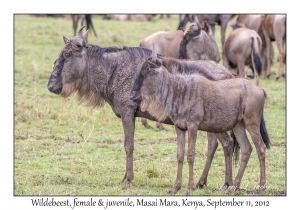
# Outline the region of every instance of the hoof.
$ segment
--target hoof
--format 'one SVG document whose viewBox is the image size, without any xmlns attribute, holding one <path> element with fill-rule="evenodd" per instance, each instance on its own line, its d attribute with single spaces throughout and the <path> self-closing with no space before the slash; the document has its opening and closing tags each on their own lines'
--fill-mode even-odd
<svg viewBox="0 0 300 210">
<path fill-rule="evenodd" d="M 125 173 L 124 177 L 120 183 L 121 184 L 126 184 L 130 183 L 133 179 L 133 176 L 127 176 L 127 173 Z"/>
<path fill-rule="evenodd" d="M 192 196 L 193 194 L 193 189 L 189 188 L 188 188 L 185 195 L 188 196 Z"/>
<path fill-rule="evenodd" d="M 204 186 L 205 184 L 206 186 L 206 181 L 200 181 L 196 184 L 196 188 L 202 189 Z"/>
<path fill-rule="evenodd" d="M 233 195 L 234 195 L 236 190 L 237 190 L 237 187 L 232 185 L 233 186 L 228 187 L 229 192 Z"/>
<path fill-rule="evenodd" d="M 232 181 L 231 183 L 229 182 L 225 182 L 221 188 L 219 189 L 223 190 L 227 190 L 231 185 L 232 187 Z"/>
</svg>

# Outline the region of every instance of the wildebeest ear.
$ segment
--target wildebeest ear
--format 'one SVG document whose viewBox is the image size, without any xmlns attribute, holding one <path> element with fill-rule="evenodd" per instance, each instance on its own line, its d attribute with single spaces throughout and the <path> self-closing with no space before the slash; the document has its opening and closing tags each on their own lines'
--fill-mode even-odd
<svg viewBox="0 0 300 210">
<path fill-rule="evenodd" d="M 66 44 L 70 41 L 65 37 L 63 35 L 63 39 L 65 43 Z"/>
</svg>

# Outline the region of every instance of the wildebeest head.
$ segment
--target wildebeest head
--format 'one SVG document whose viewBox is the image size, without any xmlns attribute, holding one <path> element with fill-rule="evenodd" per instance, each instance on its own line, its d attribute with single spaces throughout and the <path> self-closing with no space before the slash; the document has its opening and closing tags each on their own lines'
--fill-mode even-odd
<svg viewBox="0 0 300 210">
<path fill-rule="evenodd" d="M 193 15 L 193 18 L 194 22 L 189 25 L 184 31 L 184 36 L 189 35 L 192 39 L 192 37 L 197 36 L 201 33 L 202 26 L 200 22 L 198 20 L 197 16 Z"/>
<path fill-rule="evenodd" d="M 82 30 L 84 26 L 79 29 L 78 33 L 79 34 L 72 39 L 68 40 L 67 38 L 63 37 L 65 44 L 64 48 L 61 51 L 59 57 L 55 60 L 53 70 L 48 83 L 48 90 L 56 94 L 61 94 L 62 97 L 67 97 L 71 95 L 80 85 L 80 81 L 82 78 L 87 67 L 86 56 L 86 49 L 88 29 L 82 36 Z"/>
<path fill-rule="evenodd" d="M 157 57 L 157 54 L 155 49 L 153 49 L 152 54 L 152 56 L 147 58 L 143 63 L 140 71 L 134 82 L 134 84 L 132 90 L 131 89 L 130 99 L 134 101 L 139 104 L 141 103 L 141 96 L 142 98 L 141 92 L 145 92 L 150 96 L 155 94 L 158 89 L 161 85 L 161 82 L 157 80 L 154 81 L 153 78 L 156 77 L 163 72 L 163 68 L 164 68 L 160 61 Z"/>
</svg>

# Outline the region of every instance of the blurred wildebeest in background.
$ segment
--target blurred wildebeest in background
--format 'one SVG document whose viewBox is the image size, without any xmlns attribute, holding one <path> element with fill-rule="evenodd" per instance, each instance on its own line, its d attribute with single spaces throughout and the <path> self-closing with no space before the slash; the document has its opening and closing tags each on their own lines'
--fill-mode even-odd
<svg viewBox="0 0 300 210">
<path fill-rule="evenodd" d="M 256 31 L 260 37 L 262 41 L 262 48 L 261 57 L 262 67 L 262 71 L 267 72 L 268 61 L 267 56 L 267 46 L 265 38 L 263 34 L 262 27 L 262 22 L 264 18 L 264 15 L 262 14 L 255 15 L 253 14 L 241 14 L 237 16 L 237 18 L 236 23 L 232 25 L 233 29 L 239 28 L 241 27 L 245 27 Z M 273 45 L 270 45 L 270 50 L 269 57 L 270 63 L 272 66 L 273 62 L 274 52 Z"/>
<path fill-rule="evenodd" d="M 190 24 L 184 31 L 180 30 L 172 31 L 160 31 L 153 34 L 147 37 L 140 42 L 140 47 L 146 48 L 151 50 L 155 47 L 157 53 L 165 57 L 171 57 L 179 59 L 200 60 L 212 60 L 216 62 L 220 62 L 220 55 L 216 41 L 212 32 L 209 25 L 205 21 L 202 27 L 198 20 L 197 16 L 193 16 L 194 22 Z M 151 129 L 151 127 L 148 123 L 146 119 L 141 118 L 141 122 L 146 128 Z M 161 123 L 157 122 L 155 126 L 161 130 L 166 130 Z"/>
<path fill-rule="evenodd" d="M 208 23 L 212 22 L 216 23 L 221 26 L 221 42 L 223 47 L 225 41 L 225 37 L 226 29 L 228 22 L 236 15 L 232 14 L 196 14 L 196 17 L 197 15 L 199 21 L 202 22 L 207 21 Z M 179 16 L 179 24 L 178 29 L 183 28 L 189 20 L 191 23 L 193 20 L 192 15 L 190 14 L 182 14 L 180 15 Z M 214 24 L 212 24 L 211 27 L 214 34 L 215 28 Z"/>
<path fill-rule="evenodd" d="M 151 21 L 153 19 L 154 15 L 150 14 L 105 14 L 103 17 L 103 19 L 109 20 L 113 20 L 128 21 L 134 21 L 138 20 L 143 21 Z"/>
<path fill-rule="evenodd" d="M 82 27 L 84 23 L 84 21 L 86 22 L 87 30 L 91 28 L 93 31 L 96 37 L 97 37 L 97 35 L 92 22 L 92 15 L 90 14 L 71 14 L 72 21 L 73 25 L 73 28 L 74 36 L 76 36 L 76 33 L 79 20 L 80 20 L 81 26 Z"/>
<path fill-rule="evenodd" d="M 266 148 L 270 148 L 270 142 L 264 119 L 264 106 L 266 95 L 265 91 L 259 88 L 246 79 L 242 78 L 229 79 L 213 81 L 200 74 L 192 74 L 186 75 L 170 73 L 156 56 L 148 58 L 143 64 L 140 73 L 136 78 L 131 96 L 133 100 L 141 98 L 141 111 L 147 111 L 154 116 L 160 121 L 170 118 L 174 124 L 176 129 L 178 145 L 177 160 L 178 158 L 178 168 L 176 182 L 169 194 L 174 195 L 181 188 L 182 182 L 182 174 L 185 146 L 185 131 L 188 131 L 188 140 L 187 161 L 189 165 L 189 180 L 186 195 L 192 195 L 194 187 L 194 179 L 193 175 L 194 169 L 195 147 L 198 130 L 217 133 L 227 132 L 232 129 L 241 148 L 242 154 L 242 161 L 237 176 L 230 190 L 233 193 L 240 186 L 241 180 L 252 151 L 252 147 L 246 135 L 246 129 L 247 129 L 256 148 L 260 164 L 260 183 L 258 194 L 262 195 L 266 186 L 265 157 Z"/>
<path fill-rule="evenodd" d="M 260 55 L 261 57 L 262 42 L 260 37 L 255 30 L 242 27 L 234 30 L 230 33 L 224 44 L 222 52 L 223 54 L 223 65 L 228 69 L 238 69 L 238 73 L 239 77 L 243 78 L 247 78 L 247 74 L 245 72 L 245 66 L 251 66 L 253 68 L 256 85 L 259 85 L 259 75 L 261 74 L 262 66 L 261 60 Z"/>
<path fill-rule="evenodd" d="M 285 77 L 286 73 L 285 72 L 284 64 L 286 61 L 285 49 L 286 35 L 286 15 L 265 15 L 263 20 L 262 27 L 263 33 L 266 40 L 267 48 L 267 59 L 268 63 L 267 70 L 267 77 L 269 78 L 270 74 L 271 62 L 270 57 L 271 45 L 271 41 L 276 41 L 276 42 L 278 49 L 279 54 L 278 57 L 279 64 L 275 79 L 278 80 L 281 76 Z"/>
<path fill-rule="evenodd" d="M 151 55 L 151 50 L 138 47 L 124 47 L 123 49 L 115 47 L 100 48 L 99 46 L 87 44 L 87 31 L 82 35 L 83 26 L 79 31 L 77 36 L 69 40 L 64 37 L 65 45 L 54 64 L 53 71 L 49 79 L 48 86 L 48 90 L 65 98 L 70 96 L 71 94 L 76 93 L 78 101 L 84 103 L 88 106 L 97 107 L 103 106 L 105 102 L 109 103 L 117 117 L 121 118 L 125 135 L 124 146 L 126 153 L 126 170 L 122 183 L 130 182 L 134 178 L 133 163 L 134 140 L 135 122 L 135 117 L 143 117 L 152 120 L 157 120 L 147 112 L 140 111 L 139 104 L 129 99 L 130 95 L 136 76 L 140 70 L 144 60 Z M 212 61 L 193 61 L 187 61 L 179 66 L 178 72 L 189 74 L 193 71 L 198 73 L 203 72 L 209 78 L 230 78 L 234 76 L 223 66 Z M 232 185 L 232 179 L 231 160 L 233 149 L 232 141 L 226 133 L 216 135 L 212 134 L 208 135 L 209 141 L 209 156 L 214 154 L 217 147 L 217 136 L 223 145 L 226 161 L 226 173 L 224 186 Z M 211 161 L 209 157 L 198 185 L 203 186 L 206 182 L 209 168 Z M 170 119 L 165 119 L 163 123 L 174 125 Z M 175 64 L 174 62 L 170 62 L 170 70 Z"/>
</svg>

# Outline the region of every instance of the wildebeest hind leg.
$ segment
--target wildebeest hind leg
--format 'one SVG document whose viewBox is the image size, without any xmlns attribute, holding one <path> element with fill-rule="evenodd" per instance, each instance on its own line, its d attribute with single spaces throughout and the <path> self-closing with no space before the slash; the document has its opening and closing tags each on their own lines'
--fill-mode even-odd
<svg viewBox="0 0 300 210">
<path fill-rule="evenodd" d="M 248 126 L 247 125 L 247 129 L 249 133 L 256 148 L 257 153 L 259 158 L 260 166 L 260 185 L 258 189 L 258 195 L 263 195 L 264 191 L 266 187 L 266 183 L 265 164 L 265 156 L 266 146 L 260 134 L 259 121 L 256 125 Z"/>
<path fill-rule="evenodd" d="M 245 72 L 245 62 L 241 55 L 237 54 L 235 55 L 236 59 L 238 71 L 238 74 L 240 78 L 247 78 L 247 76 Z"/>
<path fill-rule="evenodd" d="M 181 189 L 182 183 L 182 170 L 184 158 L 185 144 L 185 131 L 182 130 L 176 126 L 175 125 L 175 129 L 177 134 L 177 159 L 178 165 L 177 176 L 175 184 L 172 190 L 170 192 L 169 190 L 169 195 L 174 195 L 178 192 L 177 191 Z"/>
<path fill-rule="evenodd" d="M 252 147 L 247 137 L 244 123 L 242 121 L 238 123 L 238 124 L 233 130 L 235 136 L 240 146 L 241 150 L 242 157 L 241 158 L 241 163 L 239 168 L 238 173 L 232 186 L 229 187 L 231 193 L 234 193 L 237 188 L 239 188 L 241 181 L 243 175 L 249 159 L 252 151 Z"/>
<path fill-rule="evenodd" d="M 143 125 L 148 129 L 152 129 L 152 128 L 148 123 L 146 118 L 141 118 L 141 124 Z"/>
<path fill-rule="evenodd" d="M 213 133 L 211 133 L 207 132 L 208 142 L 208 154 L 205 165 L 204 169 L 202 173 L 201 177 L 196 185 L 196 188 L 202 188 L 205 184 L 206 186 L 208 174 L 212 161 L 213 158 L 216 150 L 218 146 L 217 136 Z"/>
<path fill-rule="evenodd" d="M 134 179 L 133 164 L 133 160 L 134 140 L 134 136 L 135 122 L 135 118 L 133 113 L 126 113 L 122 114 L 121 115 L 122 121 L 125 137 L 124 142 L 124 146 L 126 153 L 126 171 L 123 179 L 121 183 L 127 183 Z"/>
<path fill-rule="evenodd" d="M 156 122 L 156 127 L 161 131 L 167 131 L 167 129 L 165 129 L 163 125 L 161 124 L 163 123 Z"/>
</svg>

